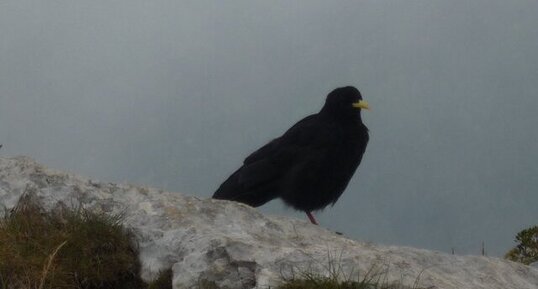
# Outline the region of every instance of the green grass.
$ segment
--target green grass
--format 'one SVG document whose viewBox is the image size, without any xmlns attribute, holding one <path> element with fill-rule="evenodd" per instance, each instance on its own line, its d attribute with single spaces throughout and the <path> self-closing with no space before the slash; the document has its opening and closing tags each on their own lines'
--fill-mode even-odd
<svg viewBox="0 0 538 289">
<path fill-rule="evenodd" d="M 419 289 L 415 284 L 411 287 L 405 285 L 397 282 L 388 282 L 386 279 L 386 273 L 377 273 L 370 275 L 372 271 L 362 278 L 357 275 L 356 278 L 345 278 L 343 279 L 333 275 L 329 276 L 324 276 L 317 274 L 302 274 L 297 278 L 289 279 L 277 289 Z"/>
<path fill-rule="evenodd" d="M 327 274 L 323 275 L 312 271 L 291 268 L 291 276 L 287 277 L 283 276 L 285 282 L 276 289 L 420 289 L 418 286 L 420 276 L 417 276 L 412 287 L 405 285 L 401 282 L 388 282 L 389 265 L 374 264 L 365 272 L 360 273 L 356 270 L 346 273 L 341 263 L 343 252 L 338 255 L 332 255 L 329 250 L 327 258 L 326 264 L 322 265 Z"/>
<path fill-rule="evenodd" d="M 110 215 L 93 213 L 83 209 L 59 209 L 48 213 L 34 200 L 28 195 L 24 195 L 14 209 L 5 212 L 0 219 L 0 289 L 18 288 L 23 289 L 68 289 L 133 289 L 144 288 L 158 289 L 171 288 L 171 277 L 165 282 L 166 276 L 159 279 L 159 283 L 146 284 L 139 278 L 140 265 L 138 259 L 138 250 L 132 231 L 122 227 L 122 215 Z"/>
<path fill-rule="evenodd" d="M 399 289 L 410 288 L 400 285 L 393 285 L 377 283 L 370 283 L 359 281 L 341 281 L 335 280 L 329 277 L 324 277 L 319 276 L 301 280 L 297 280 L 289 281 L 278 288 L 281 289 L 346 289 Z"/>
</svg>

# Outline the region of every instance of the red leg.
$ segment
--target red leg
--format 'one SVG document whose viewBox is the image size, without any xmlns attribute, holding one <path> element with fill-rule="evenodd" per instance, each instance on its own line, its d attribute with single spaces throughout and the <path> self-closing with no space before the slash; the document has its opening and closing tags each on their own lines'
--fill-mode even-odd
<svg viewBox="0 0 538 289">
<path fill-rule="evenodd" d="M 307 215 L 312 224 L 319 225 L 318 223 L 311 212 L 306 212 Z"/>
</svg>

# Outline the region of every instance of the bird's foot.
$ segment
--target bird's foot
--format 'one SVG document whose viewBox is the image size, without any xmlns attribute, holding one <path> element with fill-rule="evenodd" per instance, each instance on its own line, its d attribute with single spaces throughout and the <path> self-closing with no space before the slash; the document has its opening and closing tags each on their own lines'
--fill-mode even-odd
<svg viewBox="0 0 538 289">
<path fill-rule="evenodd" d="M 312 224 L 319 225 L 318 223 L 311 212 L 306 212 L 307 215 Z"/>
</svg>

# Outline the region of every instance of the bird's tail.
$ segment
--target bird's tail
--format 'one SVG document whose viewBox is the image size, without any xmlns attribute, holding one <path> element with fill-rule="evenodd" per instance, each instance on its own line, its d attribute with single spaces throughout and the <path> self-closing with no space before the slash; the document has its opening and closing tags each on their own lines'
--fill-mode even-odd
<svg viewBox="0 0 538 289">
<path fill-rule="evenodd" d="M 255 207 L 261 206 L 276 197 L 276 188 L 271 183 L 259 184 L 253 186 L 245 184 L 241 179 L 241 173 L 242 167 L 235 172 L 223 183 L 221 185 L 213 195 L 212 198 L 215 199 L 228 200 L 240 202 Z"/>
</svg>

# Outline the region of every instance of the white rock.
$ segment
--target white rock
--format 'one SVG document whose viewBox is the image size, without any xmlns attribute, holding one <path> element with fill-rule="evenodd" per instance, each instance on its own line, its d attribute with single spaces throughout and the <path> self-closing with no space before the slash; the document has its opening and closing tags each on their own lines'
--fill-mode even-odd
<svg viewBox="0 0 538 289">
<path fill-rule="evenodd" d="M 61 203 L 71 205 L 79 204 L 89 209 L 113 214 L 125 212 L 125 225 L 136 229 L 140 245 L 141 275 L 146 281 L 154 278 L 161 269 L 173 268 L 173 288 L 190 288 L 203 280 L 213 282 L 221 288 L 265 288 L 279 284 L 283 277 L 289 277 L 293 272 L 308 271 L 327 274 L 330 263 L 347 273 L 353 271 L 363 274 L 373 266 L 388 271 L 386 277 L 393 282 L 401 280 L 412 287 L 416 279 L 420 288 L 461 289 L 538 289 L 538 269 L 501 259 L 476 256 L 458 256 L 418 249 L 393 246 L 383 246 L 351 240 L 304 221 L 280 217 L 266 217 L 253 208 L 228 201 L 205 200 L 150 188 L 99 182 L 45 168 L 26 157 L 11 158 L 0 158 L 0 204 L 11 209 L 26 189 L 33 190 L 48 210 Z"/>
</svg>

